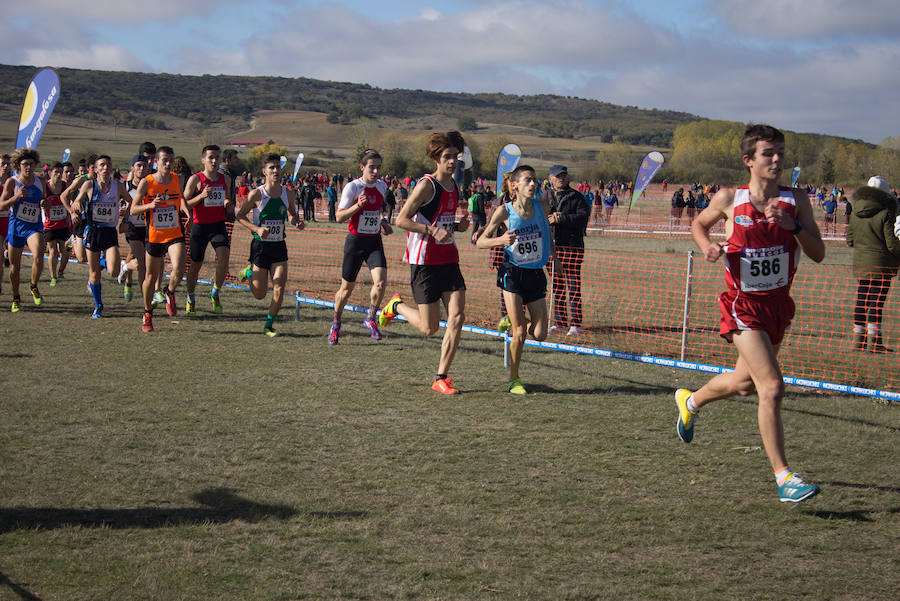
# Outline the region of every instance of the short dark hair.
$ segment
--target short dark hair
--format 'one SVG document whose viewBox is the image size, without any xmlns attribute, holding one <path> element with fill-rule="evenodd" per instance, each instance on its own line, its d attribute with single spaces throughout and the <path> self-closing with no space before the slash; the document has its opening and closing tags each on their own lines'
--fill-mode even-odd
<svg viewBox="0 0 900 601">
<path fill-rule="evenodd" d="M 230 161 L 232 157 L 237 157 L 238 151 L 234 149 L 229 148 L 224 151 L 222 155 L 222 159 L 226 162 Z"/>
<path fill-rule="evenodd" d="M 761 140 L 774 143 L 783 143 L 785 140 L 784 134 L 780 131 L 772 126 L 763 124 L 751 124 L 746 125 L 741 142 L 741 157 L 747 156 L 750 159 L 754 159 L 757 142 Z"/>
<path fill-rule="evenodd" d="M 174 157 L 174 151 L 172 147 L 168 146 L 161 146 L 156 149 L 157 158 L 159 155 L 166 154 L 173 155 Z"/>
<path fill-rule="evenodd" d="M 90 153 L 85 159 L 85 166 L 87 167 L 94 166 L 96 162 L 98 155 L 95 153 Z"/>
<path fill-rule="evenodd" d="M 141 144 L 138 152 L 139 154 L 154 155 L 157 153 L 157 149 L 154 143 L 147 141 Z"/>
<path fill-rule="evenodd" d="M 205 156 L 208 151 L 213 151 L 220 152 L 221 150 L 219 146 L 214 144 L 210 145 L 204 146 L 201 152 L 201 156 Z"/>
<path fill-rule="evenodd" d="M 516 167 L 510 174 L 510 180 L 518 181 L 523 173 L 527 171 L 528 172 L 535 173 L 535 169 L 529 165 L 525 164 Z"/>
<path fill-rule="evenodd" d="M 264 166 L 270 163 L 274 163 L 280 166 L 281 160 L 281 155 L 274 153 L 270 153 L 266 155 L 266 156 L 263 162 Z"/>
<path fill-rule="evenodd" d="M 55 169 L 60 169 L 58 170 L 62 171 L 64 166 L 63 163 L 59 162 L 55 162 L 50 166 L 49 170 L 51 171 Z"/>
<path fill-rule="evenodd" d="M 364 165 L 370 160 L 377 159 L 381 159 L 383 160 L 381 155 L 375 150 L 370 148 L 363 151 L 360 156 L 359 161 L 360 165 Z"/>
<path fill-rule="evenodd" d="M 64 168 L 68 167 L 74 171 L 75 170 L 74 165 L 69 161 L 68 161 L 61 163 L 61 165 Z"/>
<path fill-rule="evenodd" d="M 93 163 L 95 164 L 102 159 L 108 160 L 112 165 L 112 161 L 110 156 L 103 154 L 98 156 L 97 156 Z"/>
</svg>

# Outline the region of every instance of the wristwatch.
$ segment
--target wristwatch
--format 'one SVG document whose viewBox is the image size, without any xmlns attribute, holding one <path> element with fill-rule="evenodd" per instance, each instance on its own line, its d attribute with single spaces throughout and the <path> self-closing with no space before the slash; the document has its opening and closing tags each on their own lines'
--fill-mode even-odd
<svg viewBox="0 0 900 601">
<path fill-rule="evenodd" d="M 800 232 L 803 228 L 803 224 L 802 223 L 799 219 L 795 219 L 795 228 L 791 231 L 792 235 L 796 235 L 800 233 Z"/>
</svg>

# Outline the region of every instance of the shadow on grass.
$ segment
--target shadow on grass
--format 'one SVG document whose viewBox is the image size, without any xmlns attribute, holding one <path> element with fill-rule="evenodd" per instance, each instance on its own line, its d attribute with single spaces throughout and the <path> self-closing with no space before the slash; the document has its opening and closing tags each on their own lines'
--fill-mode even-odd
<svg viewBox="0 0 900 601">
<path fill-rule="evenodd" d="M 827 511 L 823 510 L 811 511 L 803 511 L 808 515 L 828 520 L 841 520 L 853 522 L 871 522 L 875 521 L 867 514 L 885 513 L 892 514 L 900 513 L 900 507 L 894 507 L 885 509 L 864 509 L 845 511 Z"/>
<path fill-rule="evenodd" d="M 852 423 L 869 426 L 875 428 L 883 429 L 889 432 L 895 432 L 900 431 L 900 428 L 886 424 L 879 423 L 853 417 L 841 416 L 785 406 L 783 404 L 782 409 L 783 412 L 796 413 L 815 417 L 819 417 L 831 419 L 848 423 Z M 749 399 L 736 398 L 730 400 L 741 403 L 756 406 L 758 401 Z"/>
<path fill-rule="evenodd" d="M 0 572 L 0 587 L 5 586 L 7 587 L 21 599 L 24 601 L 42 601 L 41 599 L 20 585 L 12 581 L 2 572 Z"/>
<path fill-rule="evenodd" d="M 900 487 L 881 486 L 862 483 L 855 483 L 836 481 L 830 482 L 822 482 L 823 485 L 869 490 L 869 489 L 893 493 L 900 493 Z"/>
<path fill-rule="evenodd" d="M 19 352 L 14 353 L 0 353 L 0 358 L 7 358 L 11 359 L 20 358 L 33 358 L 33 355 Z"/>
<path fill-rule="evenodd" d="M 160 528 L 189 524 L 226 523 L 238 520 L 257 522 L 267 519 L 285 520 L 298 514 L 297 510 L 289 506 L 261 504 L 238 496 L 232 489 L 206 489 L 192 496 L 193 500 L 206 507 L 180 507 L 169 508 L 147 507 L 123 509 L 9 508 L 0 508 L 0 533 L 23 529 L 52 530 L 65 527 L 106 528 L 118 529 L 135 528 Z"/>
</svg>

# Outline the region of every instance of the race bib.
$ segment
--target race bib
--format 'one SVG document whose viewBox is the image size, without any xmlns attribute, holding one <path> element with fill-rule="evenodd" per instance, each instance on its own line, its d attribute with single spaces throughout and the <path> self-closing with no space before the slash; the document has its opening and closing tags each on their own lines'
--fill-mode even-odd
<svg viewBox="0 0 900 601">
<path fill-rule="evenodd" d="M 208 195 L 204 200 L 204 207 L 220 207 L 224 206 L 225 200 L 225 192 L 224 188 L 217 188 L 207 187 Z"/>
<path fill-rule="evenodd" d="M 456 229 L 455 213 L 443 213 L 438 218 L 436 226 L 445 230 L 450 234 L 449 238 L 442 242 L 435 242 L 438 244 L 455 244 L 454 234 Z"/>
<path fill-rule="evenodd" d="M 134 227 L 146 227 L 146 212 L 142 212 L 135 215 L 130 215 L 129 219 L 131 223 Z"/>
<path fill-rule="evenodd" d="M 536 262 L 541 259 L 542 237 L 540 232 L 535 232 L 524 235 L 517 236 L 514 244 L 510 247 L 511 257 L 514 263 L 519 264 L 528 264 Z"/>
<path fill-rule="evenodd" d="M 270 242 L 279 242 L 284 240 L 285 226 L 285 222 L 282 220 L 263 220 L 262 226 L 268 228 L 269 231 L 264 240 Z"/>
<path fill-rule="evenodd" d="M 158 230 L 173 229 L 178 228 L 179 224 L 176 207 L 170 206 L 158 207 L 153 210 L 153 227 Z"/>
<path fill-rule="evenodd" d="M 16 216 L 19 220 L 31 223 L 36 223 L 39 219 L 39 204 L 27 202 L 22 202 L 19 206 Z"/>
<path fill-rule="evenodd" d="M 369 210 L 369 211 L 364 210 L 359 213 L 359 218 L 357 228 L 357 232 L 363 234 L 374 234 L 380 232 L 381 215 L 380 211 Z"/>
<path fill-rule="evenodd" d="M 60 221 L 66 218 L 67 212 L 64 206 L 60 205 L 52 205 L 49 210 L 49 215 L 50 221 Z"/>
<path fill-rule="evenodd" d="M 787 286 L 788 282 L 789 254 L 786 244 L 765 248 L 745 248 L 741 250 L 740 264 L 741 284 L 741 290 L 751 292 L 767 291 Z"/>
<path fill-rule="evenodd" d="M 94 222 L 106 224 L 115 224 L 117 217 L 117 209 L 113 205 L 107 204 L 92 204 L 92 218 Z"/>
</svg>

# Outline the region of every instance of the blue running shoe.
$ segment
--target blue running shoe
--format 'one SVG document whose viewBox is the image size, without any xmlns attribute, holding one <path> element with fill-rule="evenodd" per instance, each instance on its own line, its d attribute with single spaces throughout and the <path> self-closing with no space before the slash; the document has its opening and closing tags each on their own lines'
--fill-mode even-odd
<svg viewBox="0 0 900 601">
<path fill-rule="evenodd" d="M 689 411 L 686 405 L 687 401 L 692 393 L 689 389 L 678 389 L 675 393 L 675 398 L 679 413 L 676 424 L 676 428 L 679 439 L 685 443 L 690 443 L 693 437 L 694 423 L 697 417 L 697 413 Z"/>
<path fill-rule="evenodd" d="M 799 503 L 819 493 L 821 489 L 816 485 L 806 483 L 798 474 L 791 472 L 786 480 L 778 488 L 779 496 L 781 502 L 788 502 Z"/>
<path fill-rule="evenodd" d="M 103 310 L 103 304 L 99 304 L 94 306 L 96 307 L 91 315 L 91 318 L 94 319 L 102 318 Z"/>
</svg>

